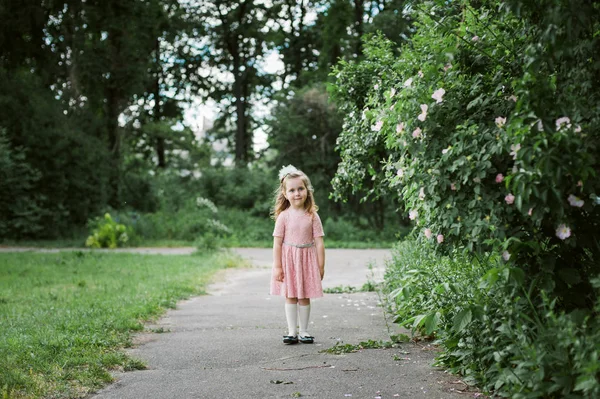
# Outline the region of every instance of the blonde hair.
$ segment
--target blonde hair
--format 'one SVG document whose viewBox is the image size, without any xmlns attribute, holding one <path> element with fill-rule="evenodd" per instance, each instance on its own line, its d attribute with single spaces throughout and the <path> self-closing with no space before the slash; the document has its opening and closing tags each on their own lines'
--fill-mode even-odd
<svg viewBox="0 0 600 399">
<path fill-rule="evenodd" d="M 291 179 L 300 177 L 307 190 L 307 197 L 304 203 L 304 210 L 311 214 L 311 215 L 318 211 L 318 207 L 315 202 L 313 192 L 314 194 L 314 189 L 307 175 L 303 172 L 299 170 L 295 170 L 285 174 L 281 179 L 278 186 L 274 193 L 274 206 L 271 212 L 271 218 L 276 220 L 279 214 L 290 207 L 290 203 L 284 195 L 286 188 L 286 182 Z"/>
</svg>

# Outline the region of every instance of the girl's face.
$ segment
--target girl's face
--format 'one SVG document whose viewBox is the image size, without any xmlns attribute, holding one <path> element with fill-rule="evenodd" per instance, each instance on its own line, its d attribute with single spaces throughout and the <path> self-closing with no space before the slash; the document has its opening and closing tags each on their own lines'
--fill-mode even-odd
<svg viewBox="0 0 600 399">
<path fill-rule="evenodd" d="M 284 195 L 286 199 L 290 202 L 292 208 L 299 209 L 304 209 L 304 204 L 307 198 L 308 191 L 301 177 L 296 177 L 294 178 L 290 178 L 285 181 L 284 188 Z"/>
</svg>

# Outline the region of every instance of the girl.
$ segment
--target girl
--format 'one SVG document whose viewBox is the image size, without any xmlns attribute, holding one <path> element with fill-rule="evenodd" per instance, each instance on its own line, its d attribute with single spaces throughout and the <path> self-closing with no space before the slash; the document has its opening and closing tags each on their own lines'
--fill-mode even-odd
<svg viewBox="0 0 600 399">
<path fill-rule="evenodd" d="M 313 195 L 313 188 L 308 177 L 301 171 L 289 164 L 280 170 L 279 175 L 280 184 L 276 191 L 275 204 L 272 215 L 275 220 L 273 254 L 273 270 L 271 282 L 271 295 L 280 295 L 286 297 L 285 310 L 289 334 L 283 337 L 284 344 L 313 343 L 315 339 L 307 332 L 310 314 L 310 298 L 323 297 L 321 281 L 324 275 L 325 256 L 323 239 L 324 233 Z M 296 330 L 298 319 L 300 327 L 299 337 Z"/>
</svg>

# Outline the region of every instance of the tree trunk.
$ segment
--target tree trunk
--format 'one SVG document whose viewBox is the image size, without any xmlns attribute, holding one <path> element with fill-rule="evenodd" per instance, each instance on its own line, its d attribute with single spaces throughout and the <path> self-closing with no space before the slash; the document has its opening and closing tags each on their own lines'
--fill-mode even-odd
<svg viewBox="0 0 600 399">
<path fill-rule="evenodd" d="M 159 123 L 161 118 L 160 93 L 160 81 L 161 77 L 160 68 L 160 39 L 156 37 L 155 44 L 155 66 L 156 70 L 154 78 L 154 119 L 155 123 Z M 156 137 L 155 147 L 158 161 L 158 167 L 162 169 L 166 168 L 165 147 L 165 138 L 160 135 Z"/>
</svg>

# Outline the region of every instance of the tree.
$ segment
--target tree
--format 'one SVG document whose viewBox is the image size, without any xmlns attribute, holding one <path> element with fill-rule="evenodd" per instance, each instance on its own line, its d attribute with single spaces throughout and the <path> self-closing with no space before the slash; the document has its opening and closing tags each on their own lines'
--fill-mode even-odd
<svg viewBox="0 0 600 399">
<path fill-rule="evenodd" d="M 216 100 L 221 108 L 221 118 L 215 124 L 215 131 L 220 132 L 220 136 L 227 139 L 234 152 L 236 165 L 242 166 L 253 158 L 252 138 L 256 123 L 252 115 L 252 107 L 270 91 L 271 78 L 259 70 L 258 65 L 267 50 L 269 27 L 271 23 L 269 7 L 255 0 L 236 1 L 230 0 L 216 0 L 211 2 L 203 2 L 196 10 L 196 18 L 206 35 L 202 57 L 207 61 L 203 66 L 210 73 L 206 77 L 208 89 L 206 95 Z"/>
</svg>

